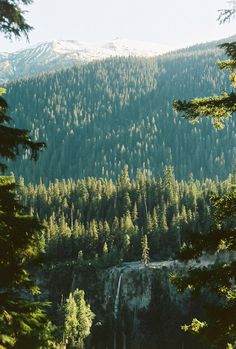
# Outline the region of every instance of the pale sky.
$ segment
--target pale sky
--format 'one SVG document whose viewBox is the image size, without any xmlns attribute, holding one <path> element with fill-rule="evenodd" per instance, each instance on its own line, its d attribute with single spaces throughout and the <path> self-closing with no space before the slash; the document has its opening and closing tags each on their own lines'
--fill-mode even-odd
<svg viewBox="0 0 236 349">
<path fill-rule="evenodd" d="M 226 0 L 35 0 L 33 5 L 26 6 L 28 22 L 35 28 L 30 34 L 30 45 L 43 41 L 58 40 L 72 40 L 96 42 L 97 41 L 106 41 L 118 37 L 128 39 L 152 42 L 162 45 L 166 45 L 172 48 L 177 48 L 189 46 L 193 44 L 224 38 L 236 34 L 236 19 L 229 24 L 220 25 L 217 21 L 218 14 L 218 10 L 229 6 Z M 0 52 L 17 50 L 29 46 L 24 38 L 19 41 L 13 40 L 11 43 L 0 34 Z"/>
</svg>

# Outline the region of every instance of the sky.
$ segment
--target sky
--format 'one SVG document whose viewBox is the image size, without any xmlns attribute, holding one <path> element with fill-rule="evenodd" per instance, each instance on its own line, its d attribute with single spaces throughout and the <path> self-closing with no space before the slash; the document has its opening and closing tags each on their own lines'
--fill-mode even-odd
<svg viewBox="0 0 236 349">
<path fill-rule="evenodd" d="M 108 41 L 117 37 L 133 40 L 152 42 L 172 48 L 179 48 L 189 46 L 195 44 L 224 38 L 236 34 L 236 19 L 229 24 L 220 25 L 217 21 L 218 10 L 229 7 L 227 0 L 35 0 L 33 4 L 24 8 L 28 11 L 26 16 L 30 25 L 34 26 L 34 30 L 29 35 L 30 43 L 27 43 L 25 39 L 8 41 L 0 33 L 0 52 L 12 52 L 40 42 L 55 40 L 74 40 L 90 42 L 103 41 Z"/>
</svg>

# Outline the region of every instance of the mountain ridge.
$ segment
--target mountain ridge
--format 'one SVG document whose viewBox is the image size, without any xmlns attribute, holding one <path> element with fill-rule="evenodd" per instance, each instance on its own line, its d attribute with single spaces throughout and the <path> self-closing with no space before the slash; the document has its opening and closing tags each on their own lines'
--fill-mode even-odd
<svg viewBox="0 0 236 349">
<path fill-rule="evenodd" d="M 150 58 L 177 52 L 195 51 L 204 50 L 214 50 L 220 44 L 224 42 L 231 42 L 236 40 L 236 35 L 219 40 L 197 44 L 184 48 L 173 48 L 149 42 L 129 40 L 117 37 L 110 41 L 92 42 L 87 42 L 72 40 L 55 40 L 46 42 L 42 42 L 21 50 L 12 53 L 0 52 L 0 83 L 2 84 L 23 78 L 27 78 L 41 74 L 54 72 L 63 69 L 69 68 L 75 65 L 79 65 L 99 60 L 115 57 L 141 57 Z"/>
<path fill-rule="evenodd" d="M 28 48 L 11 53 L 0 53 L 0 82 L 5 82 L 15 80 L 24 77 L 28 77 L 42 73 L 50 72 L 70 67 L 76 64 L 81 64 L 90 62 L 96 60 L 101 60 L 113 57 L 127 57 L 131 56 L 138 57 L 154 57 L 170 51 L 172 50 L 168 47 L 152 43 L 116 38 L 107 42 L 89 43 L 72 40 L 56 40 L 40 43 Z"/>
<path fill-rule="evenodd" d="M 36 164 L 27 164 L 23 160 L 12 166 L 17 175 L 21 175 L 28 181 L 38 182 L 41 178 L 45 183 L 53 179 L 95 177 L 117 178 L 125 163 L 129 166 L 131 177 L 135 177 L 139 169 L 143 170 L 152 175 L 159 173 L 168 165 L 174 166 L 177 179 L 187 179 L 191 172 L 195 178 L 226 178 L 231 170 L 235 159 L 235 122 L 233 118 L 226 122 L 224 130 L 216 132 L 208 120 L 202 120 L 193 126 L 178 116 L 172 109 L 173 100 L 214 95 L 230 89 L 227 73 L 217 68 L 216 61 L 224 57 L 223 50 L 206 48 L 198 48 L 159 56 L 155 58 L 147 59 L 130 57 L 112 58 L 58 71 L 52 74 L 44 74 L 34 78 L 19 80 L 8 85 L 6 99 L 11 108 L 9 112 L 17 127 L 31 130 L 32 138 L 37 141 L 44 140 L 48 145 L 47 151 L 42 153 Z"/>
</svg>

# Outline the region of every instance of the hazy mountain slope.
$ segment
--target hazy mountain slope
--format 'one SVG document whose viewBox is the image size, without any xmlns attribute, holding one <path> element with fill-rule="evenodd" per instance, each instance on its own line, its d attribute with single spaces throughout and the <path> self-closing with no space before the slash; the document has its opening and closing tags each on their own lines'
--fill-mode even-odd
<svg viewBox="0 0 236 349">
<path fill-rule="evenodd" d="M 0 53 L 0 83 L 15 80 L 24 77 L 36 76 L 35 75 L 67 68 L 72 66 L 90 62 L 95 60 L 99 60 L 117 56 L 128 57 L 132 56 L 137 57 L 153 57 L 171 51 L 172 48 L 152 43 L 115 38 L 109 42 L 91 43 L 69 40 L 65 41 L 55 40 L 51 42 L 40 43 L 29 48 L 12 53 Z M 179 50 L 178 52 L 188 52 L 205 51 L 214 50 L 217 45 L 223 42 L 236 40 L 236 37 L 229 38 L 204 44 L 195 45 L 194 47 Z"/>
<path fill-rule="evenodd" d="M 224 131 L 216 131 L 209 122 L 205 120 L 193 126 L 175 114 L 172 109 L 173 98 L 186 98 L 210 95 L 229 88 L 227 75 L 217 68 L 215 62 L 223 53 L 218 49 L 214 49 L 205 45 L 203 49 L 192 48 L 150 59 L 118 58 L 83 65 L 80 69 L 74 68 L 53 74 L 16 82 L 9 86 L 8 100 L 11 107 L 12 115 L 17 125 L 31 129 L 34 138 L 47 141 L 48 147 L 35 165 L 22 161 L 17 164 L 16 172 L 36 182 L 41 178 L 45 179 L 92 176 L 103 177 L 116 177 L 125 163 L 129 165 L 131 175 L 135 175 L 138 168 L 144 169 L 154 174 L 170 163 L 174 166 L 178 178 L 187 178 L 191 172 L 198 178 L 219 176 L 224 178 L 232 168 L 235 157 L 236 140 L 234 119 L 227 121 Z"/>
<path fill-rule="evenodd" d="M 56 41 L 41 43 L 24 50 L 19 51 L 11 54 L 4 53 L 0 55 L 0 82 L 11 80 L 15 80 L 21 77 L 28 77 L 36 74 L 54 71 L 63 68 L 67 68 L 75 64 L 86 63 L 95 60 L 99 60 L 111 57 L 120 56 L 143 56 L 147 57 L 156 56 L 168 51 L 170 51 L 170 48 L 155 44 L 128 40 L 117 38 L 109 42 L 91 43 L 72 41 Z"/>
</svg>

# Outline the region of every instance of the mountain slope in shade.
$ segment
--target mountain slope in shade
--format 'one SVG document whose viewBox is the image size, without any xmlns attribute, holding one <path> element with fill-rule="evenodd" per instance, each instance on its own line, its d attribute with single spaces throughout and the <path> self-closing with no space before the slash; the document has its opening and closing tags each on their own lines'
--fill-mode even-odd
<svg viewBox="0 0 236 349">
<path fill-rule="evenodd" d="M 192 125 L 175 113 L 172 107 L 173 100 L 216 95 L 223 91 L 230 91 L 228 73 L 218 69 L 216 61 L 224 57 L 224 52 L 211 43 L 207 45 L 201 45 L 152 58 L 122 57 L 97 61 L 49 74 L 43 74 L 34 78 L 18 80 L 8 85 L 6 99 L 10 107 L 10 114 L 17 127 L 31 130 L 32 138 L 37 141 L 42 140 L 47 143 L 47 150 L 41 154 L 36 164 L 20 160 L 10 166 L 16 175 L 22 175 L 26 181 L 39 182 L 41 178 L 45 182 L 56 179 L 95 177 L 117 178 L 126 163 L 129 167 L 130 175 L 134 178 L 140 169 L 149 174 L 155 175 L 162 172 L 166 165 L 174 166 L 177 179 L 188 179 L 191 172 L 195 178 L 226 178 L 235 161 L 236 150 L 235 117 L 226 121 L 224 130 L 216 131 L 209 120 L 202 119 L 199 123 Z"/>
<path fill-rule="evenodd" d="M 124 39 L 117 38 L 109 42 L 90 43 L 74 41 L 70 40 L 66 41 L 56 41 L 42 43 L 14 53 L 0 53 L 0 82 L 4 82 L 17 79 L 21 77 L 28 77 L 36 74 L 53 71 L 63 68 L 66 68 L 76 64 L 86 63 L 95 60 L 100 60 L 112 57 L 122 56 L 125 57 L 131 56 L 142 57 L 150 57 L 157 56 L 166 52 L 170 51 L 170 48 L 153 43 L 126 40 Z"/>
</svg>

